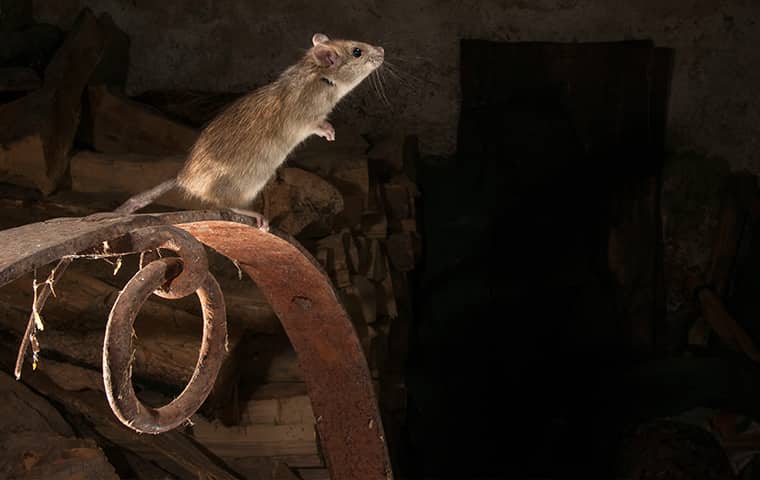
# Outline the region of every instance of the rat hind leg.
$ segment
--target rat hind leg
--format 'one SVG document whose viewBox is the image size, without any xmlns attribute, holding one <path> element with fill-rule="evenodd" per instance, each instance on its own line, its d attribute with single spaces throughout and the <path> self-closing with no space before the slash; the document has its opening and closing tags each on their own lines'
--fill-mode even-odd
<svg viewBox="0 0 760 480">
<path fill-rule="evenodd" d="M 256 219 L 257 224 L 257 228 L 267 232 L 269 231 L 269 223 L 267 219 L 260 213 L 245 209 L 237 208 L 229 208 L 229 210 L 239 214 L 251 217 Z"/>
</svg>

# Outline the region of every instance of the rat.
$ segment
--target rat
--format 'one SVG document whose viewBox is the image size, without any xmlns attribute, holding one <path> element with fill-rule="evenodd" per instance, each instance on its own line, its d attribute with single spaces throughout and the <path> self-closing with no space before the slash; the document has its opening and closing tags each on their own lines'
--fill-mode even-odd
<svg viewBox="0 0 760 480">
<path fill-rule="evenodd" d="M 299 62 L 286 69 L 275 81 L 239 98 L 226 108 L 202 130 L 177 176 L 131 198 L 114 211 L 121 213 L 131 213 L 145 207 L 170 190 L 178 188 L 188 196 L 199 199 L 216 207 L 229 209 L 256 219 L 258 228 L 269 230 L 268 221 L 263 215 L 246 209 L 272 177 L 293 149 L 313 134 L 331 141 L 335 141 L 335 131 L 327 118 L 339 101 L 384 62 L 384 48 L 362 42 L 349 40 L 332 40 L 319 32 L 312 36 L 312 46 Z"/>
</svg>

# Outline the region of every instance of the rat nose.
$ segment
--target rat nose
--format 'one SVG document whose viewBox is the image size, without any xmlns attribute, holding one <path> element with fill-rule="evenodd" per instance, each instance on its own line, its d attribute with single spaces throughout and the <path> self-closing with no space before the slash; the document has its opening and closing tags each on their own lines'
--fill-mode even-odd
<svg viewBox="0 0 760 480">
<path fill-rule="evenodd" d="M 384 51 L 383 47 L 377 47 L 377 49 L 380 55 L 383 56 L 384 56 Z"/>
</svg>

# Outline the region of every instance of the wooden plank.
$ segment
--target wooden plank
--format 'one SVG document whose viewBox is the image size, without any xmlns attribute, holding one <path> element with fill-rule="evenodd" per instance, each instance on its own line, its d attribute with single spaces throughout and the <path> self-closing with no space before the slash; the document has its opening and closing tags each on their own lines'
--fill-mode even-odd
<svg viewBox="0 0 760 480">
<path fill-rule="evenodd" d="M 106 154 L 80 150 L 71 160 L 72 189 L 77 192 L 92 193 L 119 194 L 125 198 L 153 187 L 165 180 L 175 177 L 181 168 L 185 158 L 179 155 L 171 156 L 155 156 L 135 154 Z M 184 197 L 179 191 L 171 191 L 156 200 L 156 204 L 185 209 L 198 209 L 203 207 L 203 203 Z"/>
<path fill-rule="evenodd" d="M 202 417 L 194 416 L 193 421 L 192 436 L 197 441 L 216 455 L 223 458 L 227 457 L 234 458 L 264 456 L 303 455 L 317 455 L 316 433 L 313 425 L 306 424 L 272 425 L 257 424 L 227 427 L 218 422 L 210 422 Z"/>
<path fill-rule="evenodd" d="M 106 85 L 89 86 L 88 93 L 91 120 L 92 144 L 95 150 L 105 153 L 134 153 L 146 155 L 186 155 L 197 138 L 199 132 L 195 129 L 178 123 L 164 116 L 159 112 L 146 105 L 134 101 L 124 96 L 113 93 Z"/>
</svg>

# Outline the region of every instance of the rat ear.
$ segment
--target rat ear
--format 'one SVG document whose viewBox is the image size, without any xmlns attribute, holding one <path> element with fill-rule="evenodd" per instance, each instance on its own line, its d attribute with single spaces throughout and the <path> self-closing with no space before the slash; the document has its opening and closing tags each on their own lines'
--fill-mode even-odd
<svg viewBox="0 0 760 480">
<path fill-rule="evenodd" d="M 319 33 L 315 33 L 312 38 L 312 42 L 314 46 L 327 42 L 329 39 L 325 34 Z"/>
<path fill-rule="evenodd" d="M 338 53 L 332 48 L 326 45 L 318 44 L 313 49 L 313 54 L 316 60 L 319 65 L 325 67 L 329 67 L 335 65 L 338 59 Z"/>
</svg>

